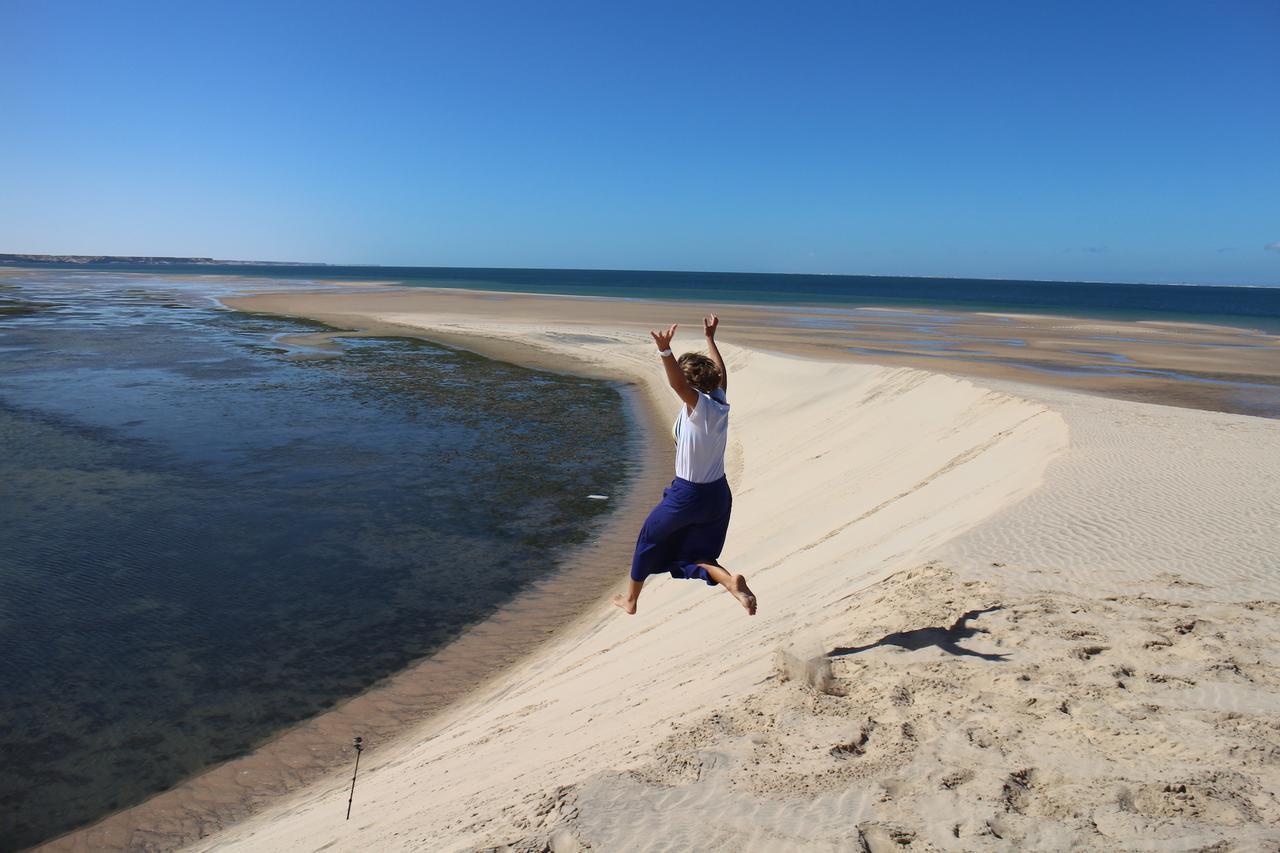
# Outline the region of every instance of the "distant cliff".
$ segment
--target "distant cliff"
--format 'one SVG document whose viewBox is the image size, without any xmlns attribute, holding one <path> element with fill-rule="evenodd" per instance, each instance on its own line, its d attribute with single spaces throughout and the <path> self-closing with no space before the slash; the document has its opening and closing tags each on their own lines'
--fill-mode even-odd
<svg viewBox="0 0 1280 853">
<path fill-rule="evenodd" d="M 221 265 L 225 264 L 246 265 L 296 266 L 300 265 L 315 266 L 323 266 L 323 264 L 302 264 L 291 262 L 250 261 L 236 260 L 218 260 L 210 258 L 196 257 L 74 255 L 8 254 L 0 253 L 0 264 L 18 265 L 39 264 L 108 264 L 165 266 L 170 265 Z"/>
</svg>

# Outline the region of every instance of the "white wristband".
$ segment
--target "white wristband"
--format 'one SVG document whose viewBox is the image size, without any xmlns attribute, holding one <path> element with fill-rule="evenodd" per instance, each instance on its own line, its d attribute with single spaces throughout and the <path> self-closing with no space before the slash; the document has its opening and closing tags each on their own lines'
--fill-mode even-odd
<svg viewBox="0 0 1280 853">
<path fill-rule="evenodd" d="M 660 350 L 659 353 L 660 357 L 673 357 L 673 351 L 669 349 Z"/>
</svg>

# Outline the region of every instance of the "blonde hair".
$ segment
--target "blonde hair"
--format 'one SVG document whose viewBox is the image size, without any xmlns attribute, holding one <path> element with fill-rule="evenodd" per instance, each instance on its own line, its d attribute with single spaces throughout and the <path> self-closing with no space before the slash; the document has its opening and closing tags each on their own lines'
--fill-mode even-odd
<svg viewBox="0 0 1280 853">
<path fill-rule="evenodd" d="M 701 392 L 710 394 L 719 387 L 721 379 L 720 373 L 715 364 L 708 356 L 698 352 L 688 352 L 681 355 L 678 360 L 679 365 L 684 375 L 692 387 Z"/>
</svg>

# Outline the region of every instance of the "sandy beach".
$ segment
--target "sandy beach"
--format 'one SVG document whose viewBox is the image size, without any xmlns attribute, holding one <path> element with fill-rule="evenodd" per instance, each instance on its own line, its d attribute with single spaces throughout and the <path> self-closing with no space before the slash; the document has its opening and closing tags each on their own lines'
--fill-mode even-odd
<svg viewBox="0 0 1280 853">
<path fill-rule="evenodd" d="M 201 4 L 19 2 L 6 7 L 4 180 L 0 227 L 0 853 L 1059 853 L 1280 853 L 1280 112 L 1263 96 L 1280 84 L 1280 3 L 1117 3 L 720 5 L 487 3 Z"/>
<path fill-rule="evenodd" d="M 636 616 L 621 615 L 606 596 L 624 578 L 626 537 L 617 532 L 584 562 L 579 601 L 538 625 L 546 639 L 530 654 L 484 659 L 460 694 L 436 697 L 425 720 L 407 713 L 364 753 L 351 821 L 345 821 L 350 770 L 265 792 L 230 826 L 206 821 L 163 798 L 172 838 L 186 837 L 194 850 L 1169 850 L 1276 850 L 1280 837 L 1280 654 L 1273 641 L 1280 617 L 1280 421 L 1213 410 L 1212 390 L 1154 373 L 1140 388 L 1129 378 L 1062 373 L 1032 385 L 1015 365 L 940 359 L 874 358 L 812 330 L 778 327 L 769 311 L 731 308 L 722 312 L 734 415 L 727 469 L 736 505 L 724 562 L 749 577 L 761 603 L 752 619 L 728 595 L 662 578 L 649 581 Z M 358 292 L 260 295 L 231 301 L 234 308 L 304 317 L 368 334 L 410 333 L 517 362 L 631 383 L 648 436 L 635 450 L 648 460 L 618 516 L 618 531 L 642 515 L 670 474 L 666 433 L 674 407 L 645 330 L 669 321 L 681 322 L 680 349 L 700 345 L 699 305 L 366 288 Z M 1020 318 L 1017 337 L 1064 356 L 1087 333 L 1133 338 L 1127 357 L 1221 373 L 1225 365 L 1264 384 L 1280 369 L 1274 337 L 1238 330 Z M 51 847 L 168 846 L 127 811 Z M 368 718 L 348 705 L 342 723 L 312 729 L 314 749 L 335 750 Z M 546 594 L 517 603 L 531 614 L 546 610 Z M 231 762 L 227 786 L 252 788 Z M 1252 342 L 1233 362 L 1237 336 Z M 1189 365 L 1186 341 L 1205 355 Z"/>
</svg>

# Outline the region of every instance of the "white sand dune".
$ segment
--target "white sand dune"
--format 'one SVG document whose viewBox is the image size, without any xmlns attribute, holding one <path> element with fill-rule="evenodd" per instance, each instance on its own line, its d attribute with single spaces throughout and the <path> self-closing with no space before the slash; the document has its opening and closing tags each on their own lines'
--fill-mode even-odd
<svg viewBox="0 0 1280 853">
<path fill-rule="evenodd" d="M 1280 676 L 1273 639 L 1280 611 L 1275 555 L 1280 438 L 1274 422 L 1010 387 L 998 391 L 923 371 L 821 362 L 726 346 L 732 372 L 734 517 L 724 561 L 748 576 L 760 600 L 759 616 L 749 618 L 729 595 L 699 585 L 657 577 L 647 584 L 637 616 L 627 617 L 607 603 L 485 689 L 401 741 L 366 752 L 352 820 L 344 822 L 348 777 L 318 783 L 193 849 L 296 850 L 456 850 L 499 847 L 521 850 L 840 850 L 1275 849 L 1280 840 Z M 518 344 L 647 381 L 656 401 L 674 410 L 643 335 L 634 331 L 572 334 L 532 325 L 400 314 L 379 319 L 446 333 Z"/>
</svg>

